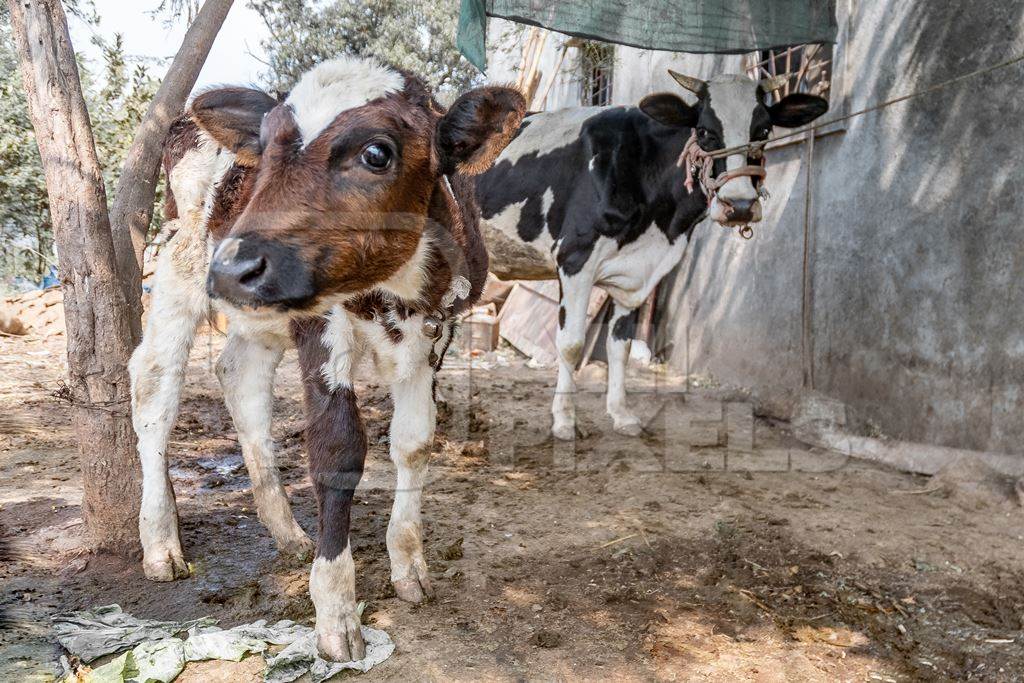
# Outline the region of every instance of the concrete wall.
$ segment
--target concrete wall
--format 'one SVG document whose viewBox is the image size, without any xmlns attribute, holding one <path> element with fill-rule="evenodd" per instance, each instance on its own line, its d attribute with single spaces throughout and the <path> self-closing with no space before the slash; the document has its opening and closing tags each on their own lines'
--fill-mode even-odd
<svg viewBox="0 0 1024 683">
<path fill-rule="evenodd" d="M 843 131 L 816 138 L 810 161 L 806 141 L 769 151 L 767 215 L 749 243 L 710 223 L 699 226 L 687 256 L 669 284 L 661 333 L 671 364 L 768 394 L 801 391 L 805 365 L 813 368 L 814 388 L 848 403 L 860 419 L 873 421 L 886 435 L 948 446 L 1024 454 L 1024 192 L 1024 67 L 1019 65 L 850 121 Z M 987 0 L 963 3 L 839 0 L 841 89 L 831 97 L 835 111 L 852 111 L 1024 53 L 1024 4 Z M 663 74 L 666 65 L 697 76 L 738 68 L 735 60 L 618 49 L 614 100 L 633 104 L 646 92 L 672 87 Z M 810 345 L 802 344 L 806 185 L 809 169 L 811 182 L 809 261 Z"/>
</svg>

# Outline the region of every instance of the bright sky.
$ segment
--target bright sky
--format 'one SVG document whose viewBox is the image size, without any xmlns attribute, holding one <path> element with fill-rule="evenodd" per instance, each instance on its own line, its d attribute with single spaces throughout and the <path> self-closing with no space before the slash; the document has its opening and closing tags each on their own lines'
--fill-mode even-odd
<svg viewBox="0 0 1024 683">
<path fill-rule="evenodd" d="M 214 84 L 249 84 L 257 81 L 264 68 L 259 59 L 264 56 L 259 43 L 267 34 L 266 28 L 257 13 L 250 9 L 246 0 L 235 0 L 197 82 L 197 87 Z M 150 72 L 156 76 L 162 75 L 178 48 L 186 28 L 183 20 L 170 27 L 165 26 L 161 18 L 153 18 L 149 13 L 159 4 L 159 0 L 136 0 L 132 3 L 121 0 L 94 0 L 102 22 L 98 33 L 109 40 L 117 33 L 122 33 L 126 50 L 129 55 L 167 61 L 150 65 Z M 100 51 L 90 43 L 90 29 L 70 16 L 73 43 L 77 51 L 85 53 L 93 66 L 99 66 L 101 56 Z"/>
</svg>

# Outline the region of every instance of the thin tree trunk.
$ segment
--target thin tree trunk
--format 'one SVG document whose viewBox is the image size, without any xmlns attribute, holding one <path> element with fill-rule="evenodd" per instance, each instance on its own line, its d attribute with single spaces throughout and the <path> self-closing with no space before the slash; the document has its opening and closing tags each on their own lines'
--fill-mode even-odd
<svg viewBox="0 0 1024 683">
<path fill-rule="evenodd" d="M 68 345 L 69 389 L 84 486 L 83 513 L 92 547 L 124 553 L 138 547 L 137 518 L 139 494 L 139 469 L 135 452 L 136 440 L 128 414 L 129 388 L 127 362 L 132 349 L 130 312 L 117 273 L 101 169 L 99 165 L 65 13 L 59 0 L 9 0 L 12 27 L 45 176 L 64 297 Z"/>
<path fill-rule="evenodd" d="M 110 215 L 119 272 L 125 289 L 125 298 L 132 307 L 132 346 L 137 345 L 141 338 L 141 276 L 146 237 L 150 225 L 164 142 L 171 124 L 182 108 L 197 79 L 215 39 L 232 5 L 234 0 L 207 0 L 186 33 L 182 44 L 136 133 L 126 159 L 113 200 Z"/>
</svg>

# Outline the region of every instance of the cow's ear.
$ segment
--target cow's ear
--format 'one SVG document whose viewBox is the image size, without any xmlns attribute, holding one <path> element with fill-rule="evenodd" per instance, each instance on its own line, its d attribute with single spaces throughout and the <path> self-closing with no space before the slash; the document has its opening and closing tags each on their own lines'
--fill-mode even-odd
<svg viewBox="0 0 1024 683">
<path fill-rule="evenodd" d="M 654 120 L 669 127 L 692 127 L 696 125 L 698 118 L 697 107 L 688 105 L 679 97 L 670 93 L 656 93 L 644 97 L 638 105 L 641 111 Z"/>
<path fill-rule="evenodd" d="M 190 114 L 197 124 L 220 145 L 236 153 L 238 163 L 255 166 L 261 153 L 260 132 L 264 115 L 278 105 L 277 100 L 265 92 L 251 88 L 228 87 L 209 90 L 198 95 L 191 104 Z"/>
<path fill-rule="evenodd" d="M 770 118 L 773 125 L 788 128 L 796 128 L 808 124 L 828 111 L 828 101 L 818 96 L 802 93 L 794 93 L 788 95 L 769 107 Z"/>
<path fill-rule="evenodd" d="M 487 170 L 516 134 L 526 109 L 525 99 L 519 91 L 512 88 L 496 86 L 486 86 L 473 89 L 458 98 L 439 122 L 437 139 L 441 162 L 442 173 L 449 174 L 457 171 L 463 174 L 474 175 Z"/>
</svg>

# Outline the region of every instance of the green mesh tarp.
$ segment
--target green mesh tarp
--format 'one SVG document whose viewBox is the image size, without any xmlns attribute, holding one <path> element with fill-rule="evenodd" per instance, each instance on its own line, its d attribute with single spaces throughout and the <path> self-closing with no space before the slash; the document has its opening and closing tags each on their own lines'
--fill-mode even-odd
<svg viewBox="0 0 1024 683">
<path fill-rule="evenodd" d="M 835 0 L 462 0 L 457 46 L 467 59 L 483 72 L 486 66 L 486 16 L 492 16 L 549 29 L 574 36 L 648 49 L 701 53 L 738 53 L 806 43 L 833 43 L 836 37 Z"/>
</svg>

